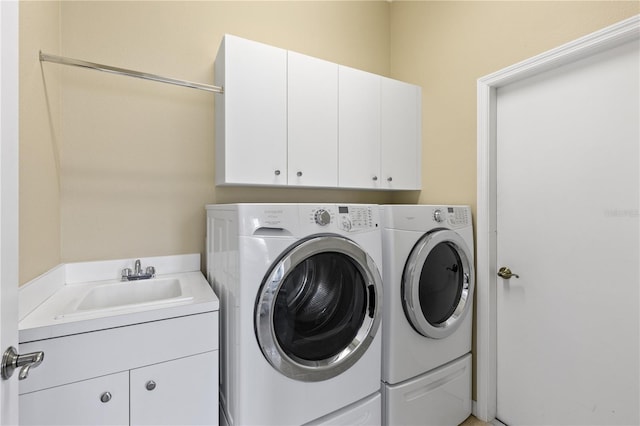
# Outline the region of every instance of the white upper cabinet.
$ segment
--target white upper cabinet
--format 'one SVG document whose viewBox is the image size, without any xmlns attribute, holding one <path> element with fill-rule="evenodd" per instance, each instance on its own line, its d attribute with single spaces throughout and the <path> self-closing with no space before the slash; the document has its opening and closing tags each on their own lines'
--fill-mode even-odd
<svg viewBox="0 0 640 426">
<path fill-rule="evenodd" d="M 216 164 L 216 180 L 218 184 L 245 184 L 287 185 L 287 51 L 282 49 L 232 36 L 226 34 L 219 49 L 215 64 L 215 84 L 224 87 L 224 94 L 215 97 Z"/>
<path fill-rule="evenodd" d="M 224 94 L 215 96 L 216 183 L 220 185 L 255 185 L 396 190 L 416 190 L 421 188 L 421 91 L 419 87 L 304 55 L 229 35 L 225 35 L 217 55 L 215 65 L 215 84 L 223 87 Z"/>
<path fill-rule="evenodd" d="M 388 78 L 381 77 L 381 188 L 388 189 L 394 189 L 417 190 L 421 188 L 421 87 Z"/>
<path fill-rule="evenodd" d="M 338 65 L 330 62 L 289 51 L 288 58 L 288 185 L 331 187 L 338 187 Z"/>
<path fill-rule="evenodd" d="M 380 76 L 340 65 L 339 70 L 339 161 L 339 186 L 355 188 L 380 188 Z"/>
</svg>

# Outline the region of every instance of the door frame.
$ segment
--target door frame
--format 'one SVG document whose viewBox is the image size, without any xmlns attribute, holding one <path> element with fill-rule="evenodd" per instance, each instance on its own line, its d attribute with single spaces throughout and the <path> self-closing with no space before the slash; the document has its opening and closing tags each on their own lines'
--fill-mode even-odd
<svg viewBox="0 0 640 426">
<path fill-rule="evenodd" d="M 613 25 L 481 78 L 477 82 L 477 193 L 476 236 L 477 258 L 476 280 L 477 308 L 476 323 L 477 327 L 476 370 L 476 405 L 474 414 L 483 421 L 491 421 L 495 419 L 497 411 L 497 221 L 496 213 L 497 205 L 497 151 L 496 118 L 497 89 L 560 66 L 565 65 L 625 43 L 640 38 L 640 14 Z"/>
<path fill-rule="evenodd" d="M 4 353 L 9 346 L 18 347 L 18 177 L 19 123 L 18 119 L 19 73 L 18 19 L 19 1 L 0 1 L 0 36 L 2 51 L 0 63 L 0 235 L 0 353 Z M 18 380 L 15 374 L 11 379 L 0 381 L 0 425 L 12 425 L 18 423 Z"/>
</svg>

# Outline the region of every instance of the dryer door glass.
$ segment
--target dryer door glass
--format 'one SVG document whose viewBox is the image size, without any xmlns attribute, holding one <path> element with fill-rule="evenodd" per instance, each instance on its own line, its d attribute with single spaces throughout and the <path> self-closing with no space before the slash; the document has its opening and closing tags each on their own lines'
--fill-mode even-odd
<svg viewBox="0 0 640 426">
<path fill-rule="evenodd" d="M 352 261 L 345 254 L 331 252 L 314 255 L 296 266 L 283 282 L 276 298 L 273 316 L 274 333 L 282 350 L 288 355 L 311 361 L 319 361 L 335 356 L 351 343 L 358 331 L 366 313 L 367 293 L 364 278 Z"/>
<path fill-rule="evenodd" d="M 320 381 L 336 376 L 347 369 L 362 356 L 375 336 L 379 325 L 382 289 L 380 275 L 371 258 L 353 241 L 337 235 L 318 235 L 303 241 L 289 248 L 274 264 L 263 281 L 256 303 L 255 316 L 255 326 L 257 339 L 263 353 L 272 366 L 290 378 L 306 381 Z"/>
<path fill-rule="evenodd" d="M 429 338 L 442 338 L 448 336 L 456 330 L 471 308 L 474 285 L 473 278 L 474 274 L 471 253 L 460 235 L 451 230 L 438 230 L 427 234 L 420 239 L 409 256 L 404 272 L 402 286 L 404 309 L 407 317 L 415 330 Z"/>
<path fill-rule="evenodd" d="M 463 274 L 465 267 L 462 263 L 455 246 L 447 242 L 443 242 L 436 245 L 428 254 L 422 268 L 419 281 L 419 293 L 420 307 L 425 318 L 432 326 L 438 326 L 448 320 L 453 314 L 460 300 L 463 290 L 464 279 Z"/>
</svg>

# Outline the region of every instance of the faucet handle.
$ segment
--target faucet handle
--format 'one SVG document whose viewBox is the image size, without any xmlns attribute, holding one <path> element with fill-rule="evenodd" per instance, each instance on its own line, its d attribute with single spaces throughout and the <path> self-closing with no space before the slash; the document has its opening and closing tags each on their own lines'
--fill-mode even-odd
<svg viewBox="0 0 640 426">
<path fill-rule="evenodd" d="M 148 266 L 147 268 L 146 266 L 145 274 L 150 276 L 151 277 L 155 277 L 155 268 L 152 266 Z"/>
<path fill-rule="evenodd" d="M 131 268 L 124 268 L 121 273 L 121 278 L 124 282 L 126 280 L 131 276 L 132 272 Z"/>
</svg>

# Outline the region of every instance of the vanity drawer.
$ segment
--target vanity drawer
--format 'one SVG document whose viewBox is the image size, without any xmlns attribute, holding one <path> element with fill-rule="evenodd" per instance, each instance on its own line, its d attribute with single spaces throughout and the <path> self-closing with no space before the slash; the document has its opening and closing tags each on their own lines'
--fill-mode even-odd
<svg viewBox="0 0 640 426">
<path fill-rule="evenodd" d="M 218 311 L 157 321 L 24 343 L 19 345 L 19 353 L 23 354 L 38 351 L 45 351 L 44 361 L 38 367 L 31 370 L 27 379 L 20 382 L 19 392 L 22 394 L 91 378 L 128 370 L 218 349 Z M 217 370 L 217 365 L 211 367 Z"/>
</svg>

